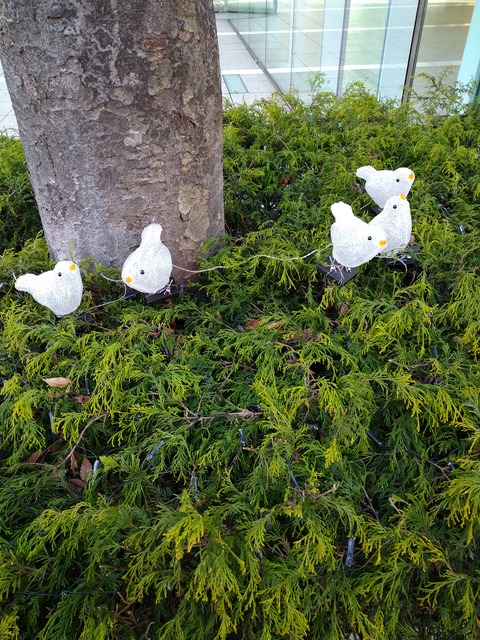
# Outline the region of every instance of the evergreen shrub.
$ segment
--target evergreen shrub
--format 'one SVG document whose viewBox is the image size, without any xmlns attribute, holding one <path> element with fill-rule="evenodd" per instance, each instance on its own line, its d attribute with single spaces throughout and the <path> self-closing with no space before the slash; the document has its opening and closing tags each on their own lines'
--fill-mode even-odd
<svg viewBox="0 0 480 640">
<path fill-rule="evenodd" d="M 20 249 L 26 240 L 41 230 L 41 225 L 28 174 L 26 162 L 21 142 L 16 138 L 0 133 L 0 254 L 7 248 Z"/>
<path fill-rule="evenodd" d="M 355 84 L 340 101 L 320 90 L 307 106 L 293 95 L 225 109 L 225 199 L 229 233 L 224 248 L 201 266 L 210 269 L 169 304 L 147 305 L 143 297 L 120 300 L 122 288 L 101 276 L 118 277 L 117 271 L 101 267 L 84 273 L 85 294 L 79 312 L 58 320 L 26 294 L 15 292 L 13 274 L 51 268 L 45 241 L 34 232 L 21 250 L 5 249 L 0 262 L 0 377 L 0 637 L 5 639 L 310 640 L 474 639 L 479 637 L 480 540 L 479 195 L 480 110 L 478 102 L 441 114 L 380 101 Z M 331 203 L 343 200 L 368 221 L 371 203 L 354 173 L 364 163 L 381 168 L 411 167 L 417 176 L 409 196 L 416 244 L 422 247 L 414 265 L 390 269 L 384 259 L 373 259 L 344 287 L 329 282 L 315 267 L 330 254 Z M 22 210 L 34 212 L 29 189 L 25 188 L 26 201 L 3 213 L 7 225 Z"/>
</svg>

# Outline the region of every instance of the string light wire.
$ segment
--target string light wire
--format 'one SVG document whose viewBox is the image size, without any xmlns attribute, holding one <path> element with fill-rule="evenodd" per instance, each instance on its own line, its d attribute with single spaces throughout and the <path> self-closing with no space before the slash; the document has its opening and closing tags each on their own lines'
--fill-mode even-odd
<svg viewBox="0 0 480 640">
<path fill-rule="evenodd" d="M 248 262 L 256 258 L 264 258 L 281 261 L 287 262 L 297 260 L 302 260 L 318 252 L 318 249 L 316 249 L 302 256 L 300 256 L 285 258 L 276 256 L 272 256 L 267 254 L 258 254 L 245 259 L 238 264 L 243 264 Z M 230 267 L 226 265 L 219 265 L 212 267 L 204 269 L 198 270 L 192 270 L 181 267 L 177 265 L 173 264 L 172 266 L 175 268 L 189 273 L 196 274 L 207 272 L 220 269 L 227 269 Z"/>
</svg>

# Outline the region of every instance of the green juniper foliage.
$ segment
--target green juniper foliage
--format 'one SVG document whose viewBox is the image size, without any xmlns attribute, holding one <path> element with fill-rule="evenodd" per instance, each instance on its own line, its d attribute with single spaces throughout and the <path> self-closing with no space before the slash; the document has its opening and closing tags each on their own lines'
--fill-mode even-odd
<svg viewBox="0 0 480 640">
<path fill-rule="evenodd" d="M 122 288 L 102 277 L 119 273 L 99 266 L 83 273 L 85 293 L 78 313 L 59 319 L 13 286 L 14 274 L 51 268 L 47 247 L 35 228 L 22 250 L 5 249 L 1 258 L 0 339 L 0 637 L 5 639 L 212 640 L 474 639 L 479 637 L 480 571 L 479 224 L 480 110 L 478 102 L 457 113 L 439 113 L 381 102 L 355 84 L 339 102 L 330 93 L 316 92 L 307 106 L 293 95 L 225 109 L 225 197 L 229 234 L 223 248 L 202 267 L 227 267 L 205 272 L 179 298 L 162 305 L 147 305 L 143 296 L 121 301 Z M 380 257 L 361 267 L 357 276 L 340 288 L 315 269 L 330 254 L 331 203 L 344 199 L 366 220 L 371 219 L 370 201 L 354 173 L 364 163 L 381 168 L 411 167 L 417 176 L 410 195 L 415 243 L 422 247 L 415 265 L 391 269 Z M 1 223 L 12 226 L 18 209 L 12 204 Z M 26 187 L 24 207 L 33 215 L 30 192 Z M 24 181 L 23 164 L 12 180 Z M 1 160 L 11 149 L 5 141 Z"/>
<path fill-rule="evenodd" d="M 7 247 L 20 249 L 25 240 L 41 230 L 41 226 L 29 178 L 23 149 L 20 140 L 0 134 L 0 254 Z"/>
</svg>

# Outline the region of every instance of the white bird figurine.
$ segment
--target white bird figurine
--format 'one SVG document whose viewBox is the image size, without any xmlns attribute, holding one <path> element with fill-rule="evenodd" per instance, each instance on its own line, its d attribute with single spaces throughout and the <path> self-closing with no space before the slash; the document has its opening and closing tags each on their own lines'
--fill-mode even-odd
<svg viewBox="0 0 480 640">
<path fill-rule="evenodd" d="M 141 245 L 126 258 L 122 269 L 121 278 L 125 284 L 138 291 L 149 294 L 156 293 L 166 288 L 169 283 L 172 269 L 172 259 L 169 249 L 161 241 L 162 225 L 153 223 L 144 228 L 141 235 Z"/>
<path fill-rule="evenodd" d="M 30 273 L 19 276 L 15 282 L 15 288 L 19 291 L 28 292 L 40 304 L 50 309 L 55 315 L 60 317 L 74 312 L 80 304 L 83 292 L 83 285 L 79 267 L 72 261 L 58 261 L 53 270 L 36 275 Z"/>
<path fill-rule="evenodd" d="M 374 257 L 388 245 L 385 232 L 380 227 L 373 227 L 354 215 L 351 206 L 343 202 L 338 202 L 330 206 L 336 221 L 331 225 L 331 237 L 333 245 L 332 258 L 341 265 L 348 268 L 356 267 L 368 261 Z"/>
<path fill-rule="evenodd" d="M 388 245 L 381 250 L 381 253 L 391 253 L 405 248 L 409 243 L 412 230 L 412 224 L 410 206 L 404 194 L 399 196 L 395 196 L 388 199 L 382 211 L 370 221 L 368 227 L 377 227 L 385 231 Z"/>
<path fill-rule="evenodd" d="M 403 167 L 395 170 L 377 170 L 373 167 L 368 165 L 359 168 L 356 172 L 356 176 L 365 179 L 365 190 L 379 207 L 383 209 L 387 201 L 390 197 L 397 196 L 401 194 L 408 195 L 415 178 L 414 172 L 411 169 Z"/>
</svg>

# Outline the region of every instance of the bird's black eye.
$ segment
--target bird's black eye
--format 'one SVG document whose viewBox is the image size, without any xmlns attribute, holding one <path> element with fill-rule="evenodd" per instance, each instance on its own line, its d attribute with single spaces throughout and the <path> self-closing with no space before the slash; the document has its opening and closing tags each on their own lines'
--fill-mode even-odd
<svg viewBox="0 0 480 640">
<path fill-rule="evenodd" d="M 58 276 L 61 277 L 62 275 L 62 273 L 60 272 L 58 272 Z"/>
<path fill-rule="evenodd" d="M 397 209 L 397 205 L 393 205 L 393 209 Z"/>
<path fill-rule="evenodd" d="M 368 236 L 367 240 L 368 239 L 370 242 L 372 240 L 372 236 Z"/>
<path fill-rule="evenodd" d="M 142 269 L 140 272 L 141 275 L 144 275 L 145 273 L 146 272 Z"/>
<path fill-rule="evenodd" d="M 396 180 L 397 183 L 401 181 L 400 180 L 398 177 Z"/>
</svg>

